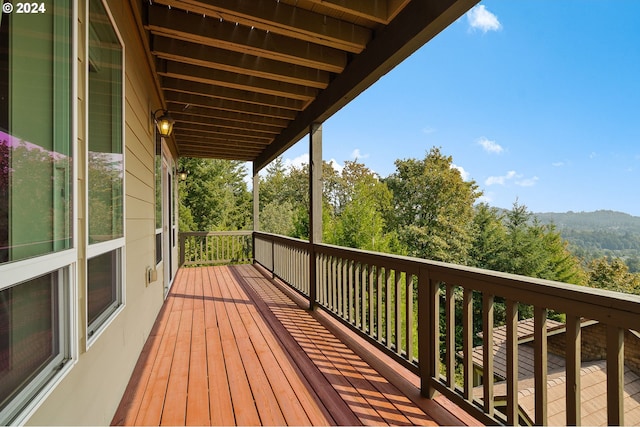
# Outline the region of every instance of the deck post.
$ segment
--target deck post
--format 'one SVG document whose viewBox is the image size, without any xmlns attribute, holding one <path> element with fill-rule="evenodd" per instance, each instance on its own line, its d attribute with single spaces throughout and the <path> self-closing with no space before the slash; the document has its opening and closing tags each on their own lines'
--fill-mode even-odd
<svg viewBox="0 0 640 427">
<path fill-rule="evenodd" d="M 255 232 L 258 232 L 260 229 L 259 216 L 259 171 L 256 167 L 255 161 L 253 164 L 253 180 L 252 184 L 253 202 L 253 224 L 252 245 L 252 254 L 253 262 L 256 263 L 255 244 Z"/>
<path fill-rule="evenodd" d="M 418 278 L 418 323 L 417 327 L 418 331 L 418 349 L 419 371 L 421 386 L 421 394 L 426 397 L 433 398 L 436 390 L 432 385 L 432 379 L 437 376 L 437 360 L 439 356 L 437 346 L 434 346 L 434 340 L 439 339 L 437 332 L 434 338 L 434 328 L 438 328 L 439 307 L 434 306 L 434 287 L 437 293 L 437 286 L 434 286 L 430 278 L 429 271 L 425 268 L 420 268 Z"/>
<path fill-rule="evenodd" d="M 322 123 L 314 123 L 310 125 L 309 134 L 309 200 L 310 205 L 309 212 L 309 301 L 309 309 L 313 310 L 317 300 L 316 254 L 314 245 L 322 242 Z"/>
</svg>

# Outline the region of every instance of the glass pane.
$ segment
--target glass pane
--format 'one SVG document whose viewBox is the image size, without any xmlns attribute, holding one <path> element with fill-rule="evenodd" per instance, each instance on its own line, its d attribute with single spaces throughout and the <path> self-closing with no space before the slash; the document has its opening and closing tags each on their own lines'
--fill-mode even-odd
<svg viewBox="0 0 640 427">
<path fill-rule="evenodd" d="M 58 308 L 58 273 L 54 272 L 0 291 L 0 410 L 4 408 L 11 398 L 16 394 L 50 362 L 60 353 Z"/>
<path fill-rule="evenodd" d="M 0 21 L 0 264 L 71 248 L 72 243 L 72 194 L 71 87 L 72 82 L 71 51 L 71 19 L 68 1 L 56 2 L 56 8 L 50 7 L 42 14 L 2 14 Z"/>
<path fill-rule="evenodd" d="M 122 138 L 123 128 L 123 114 L 122 109 L 123 89 L 122 74 L 123 68 L 122 47 L 100 0 L 92 0 L 90 4 L 89 33 L 89 63 L 88 67 L 89 85 L 89 144 L 88 162 L 89 166 L 89 243 L 107 241 L 123 236 L 123 195 L 124 163 Z"/>
<path fill-rule="evenodd" d="M 155 229 L 162 229 L 162 166 L 161 143 L 161 138 L 156 132 L 156 142 L 155 165 L 155 195 L 156 199 L 155 214 Z"/>
<path fill-rule="evenodd" d="M 88 260 L 88 325 L 91 325 L 104 313 L 115 307 L 118 300 L 118 285 L 120 278 L 119 260 L 120 256 L 120 249 L 112 251 Z"/>
<path fill-rule="evenodd" d="M 163 233 L 161 232 L 157 232 L 156 235 L 155 247 L 156 249 L 156 265 L 162 261 L 163 254 L 162 253 L 162 239 Z"/>
</svg>

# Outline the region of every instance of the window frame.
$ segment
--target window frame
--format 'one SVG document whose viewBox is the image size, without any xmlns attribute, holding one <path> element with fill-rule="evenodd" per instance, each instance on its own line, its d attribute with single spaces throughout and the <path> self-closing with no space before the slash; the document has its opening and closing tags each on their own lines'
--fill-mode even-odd
<svg viewBox="0 0 640 427">
<path fill-rule="evenodd" d="M 4 424 L 24 424 L 68 373 L 77 361 L 77 350 L 73 344 L 76 335 L 74 326 L 76 319 L 71 309 L 76 299 L 75 289 L 70 284 L 77 273 L 74 263 L 42 274 L 36 275 L 25 281 L 11 286 L 20 286 L 25 282 L 50 273 L 58 274 L 58 296 L 57 307 L 59 315 L 58 322 L 60 352 L 42 368 L 40 372 L 30 379 L 26 386 L 14 396 L 10 402 L 0 413 L 0 422 Z M 6 287 L 2 290 L 10 288 Z"/>
<path fill-rule="evenodd" d="M 126 250 L 125 246 L 126 236 L 126 162 L 125 158 L 126 148 L 125 134 L 126 122 L 126 97 L 125 93 L 126 79 L 126 47 L 120 31 L 105 0 L 95 0 L 101 3 L 121 47 L 122 68 L 121 73 L 122 90 L 121 97 L 121 122 L 119 127 L 122 144 L 122 236 L 102 242 L 90 243 L 89 216 L 89 128 L 89 107 L 91 94 L 89 90 L 89 71 L 85 72 L 85 88 L 86 98 L 84 116 L 85 124 L 85 159 L 84 163 L 86 180 L 84 214 L 85 212 L 85 242 L 86 254 L 84 274 L 85 291 L 84 316 L 83 324 L 84 328 L 85 348 L 87 352 L 103 333 L 125 308 L 126 304 L 126 263 Z M 88 278 L 89 274 L 88 265 L 90 259 L 112 251 L 120 251 L 117 268 L 116 301 L 109 306 L 100 316 L 89 325 L 88 321 Z M 90 6 L 88 1 L 85 8 L 85 20 L 87 29 L 84 40 L 86 63 L 88 67 L 91 27 L 89 10 Z"/>
<path fill-rule="evenodd" d="M 158 133 L 157 128 L 154 123 L 153 127 L 154 139 L 154 197 L 155 199 L 154 222 L 155 231 L 154 235 L 155 239 L 154 243 L 155 247 L 155 265 L 157 269 L 164 261 L 164 238 L 163 234 L 164 220 L 163 188 L 164 178 L 162 171 L 163 153 L 165 141 Z M 160 221 L 160 227 L 158 228 L 158 220 Z M 160 245 L 157 244 L 160 237 Z M 159 216 L 158 218 L 158 209 L 160 209 Z"/>
<path fill-rule="evenodd" d="M 68 124 L 70 128 L 69 134 L 70 152 L 73 160 L 71 166 L 70 192 L 73 198 L 70 205 L 71 213 L 71 248 L 0 264 L 0 291 L 1 291 L 47 274 L 58 272 L 59 276 L 58 288 L 59 340 L 60 354 L 51 361 L 15 396 L 0 413 L 0 424 L 24 425 L 48 397 L 71 371 L 77 362 L 79 357 L 78 340 L 78 270 L 77 266 L 78 256 L 78 209 L 79 205 L 78 172 L 78 82 L 78 0 L 70 0 L 64 7 L 70 9 L 63 14 L 68 15 L 69 57 L 70 86 L 68 99 L 70 120 Z M 61 6 L 52 3 L 49 7 L 59 16 Z"/>
</svg>

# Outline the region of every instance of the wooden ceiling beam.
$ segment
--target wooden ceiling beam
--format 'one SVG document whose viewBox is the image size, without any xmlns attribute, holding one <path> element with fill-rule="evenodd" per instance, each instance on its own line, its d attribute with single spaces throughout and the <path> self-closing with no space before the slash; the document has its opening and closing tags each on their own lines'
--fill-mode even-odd
<svg viewBox="0 0 640 427">
<path fill-rule="evenodd" d="M 317 4 L 338 11 L 345 13 L 349 15 L 358 17 L 381 24 L 387 24 L 389 20 L 388 6 L 389 0 L 307 0 L 311 3 Z"/>
<path fill-rule="evenodd" d="M 169 61 L 163 61 L 158 67 L 158 74 L 164 76 L 227 87 L 240 90 L 249 90 L 268 95 L 279 96 L 308 102 L 317 96 L 318 89 L 273 80 L 250 76 L 219 70 L 206 68 L 194 65 Z"/>
<path fill-rule="evenodd" d="M 273 33 L 251 28 L 228 21 L 220 21 L 214 18 L 181 11 L 176 8 L 172 9 L 157 5 L 149 5 L 148 22 L 147 29 L 153 33 L 220 48 L 313 68 L 335 73 L 340 73 L 347 64 L 347 53 L 337 49 Z"/>
<path fill-rule="evenodd" d="M 239 121 L 199 116 L 187 114 L 173 113 L 172 111 L 171 115 L 176 120 L 176 124 L 181 123 L 198 126 L 220 127 L 221 128 L 236 129 L 240 130 L 249 128 L 255 131 L 261 132 L 266 134 L 275 135 L 279 133 L 281 129 L 276 127 L 255 123 L 251 123 Z"/>
<path fill-rule="evenodd" d="M 366 89 L 375 83 L 381 77 L 474 6 L 480 0 L 413 0 L 399 13 L 397 17 L 372 40 L 365 51 L 353 59 L 343 73 L 337 76 L 330 86 L 319 94 L 317 98 L 303 111 L 296 118 L 255 161 L 253 170 L 260 170 L 279 155 L 307 134 L 311 124 L 323 122 Z"/>
<path fill-rule="evenodd" d="M 216 110 L 244 113 L 253 115 L 277 118 L 281 119 L 292 120 L 296 115 L 296 111 L 278 108 L 239 102 L 237 101 L 229 101 L 211 98 L 211 101 L 206 105 L 200 105 L 195 107 L 211 110 L 204 115 L 216 117 Z M 171 108 L 168 108 L 172 111 L 180 111 L 186 108 L 192 108 L 187 95 L 184 99 L 179 97 L 180 93 L 170 97 L 165 95 L 167 102 L 175 105 Z M 205 113 L 203 109 L 200 113 Z"/>
<path fill-rule="evenodd" d="M 230 143 L 225 143 L 224 141 L 209 143 L 191 139 L 183 141 L 180 145 L 181 147 L 186 148 L 210 149 L 212 148 L 225 149 L 230 151 L 233 150 L 240 152 L 243 152 L 255 154 L 260 152 L 265 147 L 261 145 L 255 146 L 244 144 L 242 145 Z"/>
<path fill-rule="evenodd" d="M 182 8 L 203 15 L 210 15 L 225 20 L 277 34 L 318 44 L 353 53 L 360 53 L 368 43 L 372 36 L 371 30 L 357 25 L 273 0 L 256 0 L 248 1 L 226 0 L 156 0 L 156 3 Z"/>
<path fill-rule="evenodd" d="M 192 149 L 188 149 L 182 150 L 178 149 L 179 155 L 181 157 L 204 158 L 215 158 L 225 160 L 252 161 L 255 157 L 254 155 L 234 153 L 235 152 L 226 152 L 211 150 L 204 150 L 204 151 Z"/>
<path fill-rule="evenodd" d="M 287 126 L 290 120 L 281 118 L 260 115 L 250 114 L 243 112 L 238 112 L 222 110 L 214 110 L 206 108 L 186 106 L 179 104 L 174 104 L 169 106 L 172 115 L 186 114 L 193 117 L 198 117 L 204 120 L 228 120 L 245 123 L 249 125 L 257 124 L 274 128 L 279 132 L 283 128 Z"/>
<path fill-rule="evenodd" d="M 252 92 L 197 82 L 188 81 L 172 78 L 163 78 L 161 85 L 165 91 L 172 91 L 200 98 L 213 98 L 244 102 L 252 104 L 270 106 L 298 111 L 303 109 L 304 103 L 299 100 Z M 197 104 L 194 100 L 193 104 Z"/>
<path fill-rule="evenodd" d="M 171 38 L 160 36 L 153 37 L 152 52 L 161 58 L 217 69 L 234 73 L 242 74 L 320 89 L 326 88 L 331 80 L 329 72 L 254 56 Z"/>
<path fill-rule="evenodd" d="M 232 99 L 216 98 L 208 96 L 195 95 L 191 93 L 177 92 L 168 89 L 165 93 L 165 100 L 168 102 L 173 102 L 182 104 L 191 105 L 198 107 L 215 108 L 226 103 L 233 103 L 244 104 L 248 107 L 242 106 L 238 108 L 246 108 L 249 113 L 248 106 L 252 106 L 253 111 L 259 111 L 259 109 L 275 109 L 279 110 L 290 111 L 294 114 L 298 111 L 270 104 L 255 104 L 250 102 L 238 101 Z"/>
<path fill-rule="evenodd" d="M 241 135 L 210 135 L 204 132 L 199 132 L 191 130 L 188 130 L 183 134 L 175 132 L 176 138 L 179 144 L 182 140 L 190 140 L 206 142 L 223 142 L 236 144 L 240 145 L 245 144 L 258 144 L 264 147 L 268 146 L 270 141 L 261 138 L 257 138 Z"/>
<path fill-rule="evenodd" d="M 263 144 L 267 144 L 274 138 L 274 134 L 265 134 L 263 133 L 245 129 L 242 130 L 200 125 L 186 125 L 176 122 L 173 129 L 180 134 L 187 134 L 217 137 L 240 137 L 245 136 L 259 139 L 265 142 Z"/>
</svg>

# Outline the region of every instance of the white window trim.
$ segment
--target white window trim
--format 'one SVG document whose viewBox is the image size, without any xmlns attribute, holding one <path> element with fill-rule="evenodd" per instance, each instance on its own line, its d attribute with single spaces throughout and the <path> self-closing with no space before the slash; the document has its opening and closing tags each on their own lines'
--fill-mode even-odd
<svg viewBox="0 0 640 427">
<path fill-rule="evenodd" d="M 26 423 L 47 398 L 70 372 L 78 359 L 78 349 L 76 344 L 77 330 L 77 319 L 76 312 L 73 308 L 77 303 L 76 287 L 70 285 L 77 273 L 76 265 L 74 264 L 50 272 L 58 271 L 60 283 L 61 293 L 58 303 L 60 316 L 60 337 L 61 354 L 55 358 L 37 375 L 29 383 L 12 401 L 2 412 L 2 416 L 10 416 L 9 422 L 13 425 L 22 425 Z M 26 406 L 22 406 L 26 400 Z"/>
<path fill-rule="evenodd" d="M 62 294 L 60 298 L 60 315 L 63 319 L 60 332 L 60 346 L 64 361 L 63 365 L 45 384 L 41 384 L 37 377 L 51 375 L 55 365 L 51 363 L 35 378 L 30 383 L 32 396 L 28 396 L 25 389 L 15 397 L 3 412 L 20 410 L 10 422 L 14 425 L 23 426 L 33 415 L 69 373 L 78 361 L 78 270 L 77 266 L 78 250 L 78 177 L 77 147 L 78 135 L 78 60 L 78 0 L 70 0 L 71 14 L 70 22 L 71 40 L 70 56 L 71 66 L 70 110 L 71 118 L 71 128 L 70 135 L 72 159 L 72 172 L 71 185 L 73 197 L 72 210 L 72 248 L 53 253 L 0 265 L 0 291 L 12 286 L 55 271 L 65 270 L 62 286 Z"/>
<path fill-rule="evenodd" d="M 77 250 L 75 248 L 13 262 L 0 266 L 0 291 L 14 285 L 48 273 L 55 270 L 68 266 L 76 262 L 77 258 Z"/>
<path fill-rule="evenodd" d="M 92 332 L 89 338 L 91 329 L 88 324 L 88 309 L 87 298 L 85 298 L 83 323 L 85 342 L 85 351 L 88 351 L 124 309 L 126 305 L 126 255 L 125 251 L 126 233 L 126 143 L 125 139 L 126 117 L 126 70 L 125 61 L 126 57 L 125 44 L 108 5 L 105 0 L 99 0 L 103 6 L 122 49 L 122 103 L 121 107 L 122 115 L 121 133 L 122 139 L 123 172 L 122 185 L 122 204 L 123 236 L 106 242 L 89 243 L 89 184 L 85 188 L 85 219 L 85 244 L 86 252 L 85 267 L 89 259 L 112 251 L 120 249 L 119 277 L 119 287 L 117 291 L 118 298 L 116 308 L 106 316 Z M 89 145 L 89 74 L 85 72 L 85 88 L 86 98 L 84 115 L 86 124 L 84 137 L 85 145 L 85 173 L 88 175 L 89 165 L 88 149 Z M 85 58 L 89 59 L 89 29 L 90 25 L 89 16 L 89 6 L 88 1 L 85 8 L 85 21 L 87 30 L 85 36 Z M 85 286 L 85 293 L 88 293 L 88 268 L 85 268 L 84 280 Z M 85 180 L 88 184 L 88 176 Z"/>
<path fill-rule="evenodd" d="M 85 350 L 88 350 L 110 326 L 124 309 L 125 307 L 124 280 L 125 274 L 125 246 L 114 248 L 114 250 L 121 250 L 120 261 L 118 268 L 118 272 L 120 279 L 120 286 L 117 290 L 117 301 L 109 307 L 106 312 L 100 315 L 94 323 L 98 325 L 95 329 L 91 328 L 87 323 L 87 321 L 84 322 L 86 342 Z M 84 318 L 88 320 L 88 307 L 85 303 L 84 309 L 85 311 Z"/>
</svg>

